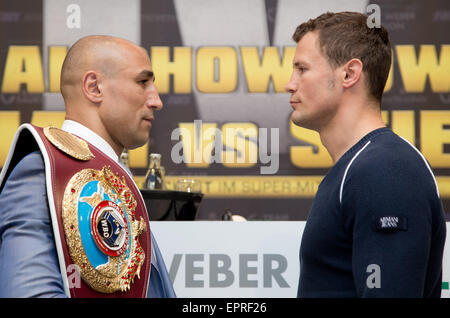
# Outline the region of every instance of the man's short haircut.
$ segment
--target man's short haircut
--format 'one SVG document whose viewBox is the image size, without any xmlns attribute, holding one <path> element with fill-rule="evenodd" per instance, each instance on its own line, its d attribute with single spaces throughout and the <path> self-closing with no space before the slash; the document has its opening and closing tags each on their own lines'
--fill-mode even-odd
<svg viewBox="0 0 450 318">
<path fill-rule="evenodd" d="M 366 86 L 368 87 L 369 95 L 381 102 L 382 94 L 388 77 L 391 64 L 391 47 L 387 30 L 383 26 L 369 28 L 367 24 L 368 15 L 356 12 L 345 12 L 333 13 L 327 12 L 298 26 L 293 36 L 293 40 L 298 43 L 306 33 L 313 31 L 318 31 L 318 36 L 320 48 L 333 68 L 341 66 L 354 58 L 361 60 L 363 67 L 363 72 L 366 76 Z"/>
<path fill-rule="evenodd" d="M 72 84 L 73 85 L 75 81 L 81 81 L 81 74 L 79 79 L 73 73 L 83 69 L 86 65 L 86 57 L 91 55 L 99 49 L 106 49 L 107 45 L 118 46 L 117 41 L 122 39 L 110 36 L 102 35 L 90 35 L 82 38 L 75 42 L 69 49 L 64 60 L 61 70 L 60 87 L 61 93 L 65 99 L 68 94 L 67 86 Z M 98 57 L 95 64 L 95 69 L 101 69 L 101 71 L 111 77 L 113 73 L 111 70 L 109 65 L 104 65 L 104 59 L 102 60 Z M 97 53 L 97 56 L 101 56 L 101 53 Z"/>
</svg>

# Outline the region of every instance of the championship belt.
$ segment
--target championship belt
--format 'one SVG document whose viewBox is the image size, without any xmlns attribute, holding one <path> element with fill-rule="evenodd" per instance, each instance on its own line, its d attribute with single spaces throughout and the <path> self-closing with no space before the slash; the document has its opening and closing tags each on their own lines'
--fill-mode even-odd
<svg viewBox="0 0 450 318">
<path fill-rule="evenodd" d="M 151 262 L 151 238 L 147 212 L 140 192 L 131 177 L 119 164 L 85 141 L 65 131 L 52 127 L 40 128 L 26 123 L 20 127 L 13 142 L 14 154 L 8 156 L 7 163 L 19 160 L 14 158 L 15 153 L 22 153 L 19 141 L 22 135 L 33 136 L 43 156 L 45 164 L 47 193 L 52 223 L 64 287 L 68 297 L 146 297 L 149 279 Z"/>
</svg>

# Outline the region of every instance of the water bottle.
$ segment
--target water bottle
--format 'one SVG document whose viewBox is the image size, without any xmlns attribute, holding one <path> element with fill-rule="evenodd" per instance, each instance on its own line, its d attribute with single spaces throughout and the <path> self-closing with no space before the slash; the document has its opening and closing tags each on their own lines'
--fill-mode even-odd
<svg viewBox="0 0 450 318">
<path fill-rule="evenodd" d="M 165 175 L 164 167 L 161 166 L 161 154 L 151 153 L 149 157 L 149 165 L 148 170 L 145 177 L 144 185 L 144 189 L 152 190 L 159 189 L 164 189 L 164 173 Z"/>
</svg>

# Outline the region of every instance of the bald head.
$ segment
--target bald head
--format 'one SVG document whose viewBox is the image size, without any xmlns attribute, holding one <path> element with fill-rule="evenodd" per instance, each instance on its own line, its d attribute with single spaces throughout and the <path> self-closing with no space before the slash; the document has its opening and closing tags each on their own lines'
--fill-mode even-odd
<svg viewBox="0 0 450 318">
<path fill-rule="evenodd" d="M 109 77 L 114 76 L 120 67 L 120 61 L 127 58 L 131 51 L 142 51 L 146 53 L 144 49 L 127 40 L 111 36 L 97 35 L 83 37 L 73 44 L 69 50 L 64 61 L 61 72 L 61 91 L 67 107 L 73 99 L 78 99 L 82 93 L 79 87 L 82 82 L 84 74 L 89 71 L 94 71 Z"/>
<path fill-rule="evenodd" d="M 163 105 L 154 82 L 155 78 L 149 57 L 145 49 L 133 43 L 123 39 L 107 36 L 88 36 L 77 41 L 70 49 L 63 64 L 61 76 L 61 91 L 64 98 L 66 109 L 66 119 L 78 122 L 93 131 L 111 145 L 118 156 L 124 148 L 131 149 L 141 146 L 148 141 L 151 124 L 155 117 L 154 111 L 161 109 Z"/>
</svg>

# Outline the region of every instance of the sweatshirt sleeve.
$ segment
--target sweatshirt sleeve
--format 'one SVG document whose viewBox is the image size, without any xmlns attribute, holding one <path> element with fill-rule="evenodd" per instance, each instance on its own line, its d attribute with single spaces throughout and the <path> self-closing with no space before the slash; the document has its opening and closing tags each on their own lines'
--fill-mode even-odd
<svg viewBox="0 0 450 318">
<path fill-rule="evenodd" d="M 435 187 L 431 174 L 426 175 L 427 170 L 400 162 L 381 160 L 374 159 L 370 164 L 360 164 L 356 162 L 350 169 L 344 184 L 341 206 L 343 212 L 345 229 L 353 234 L 352 270 L 358 297 L 424 297 L 424 287 L 433 237 L 432 210 L 437 208 Z M 440 285 L 439 277 L 434 283 Z"/>
</svg>

